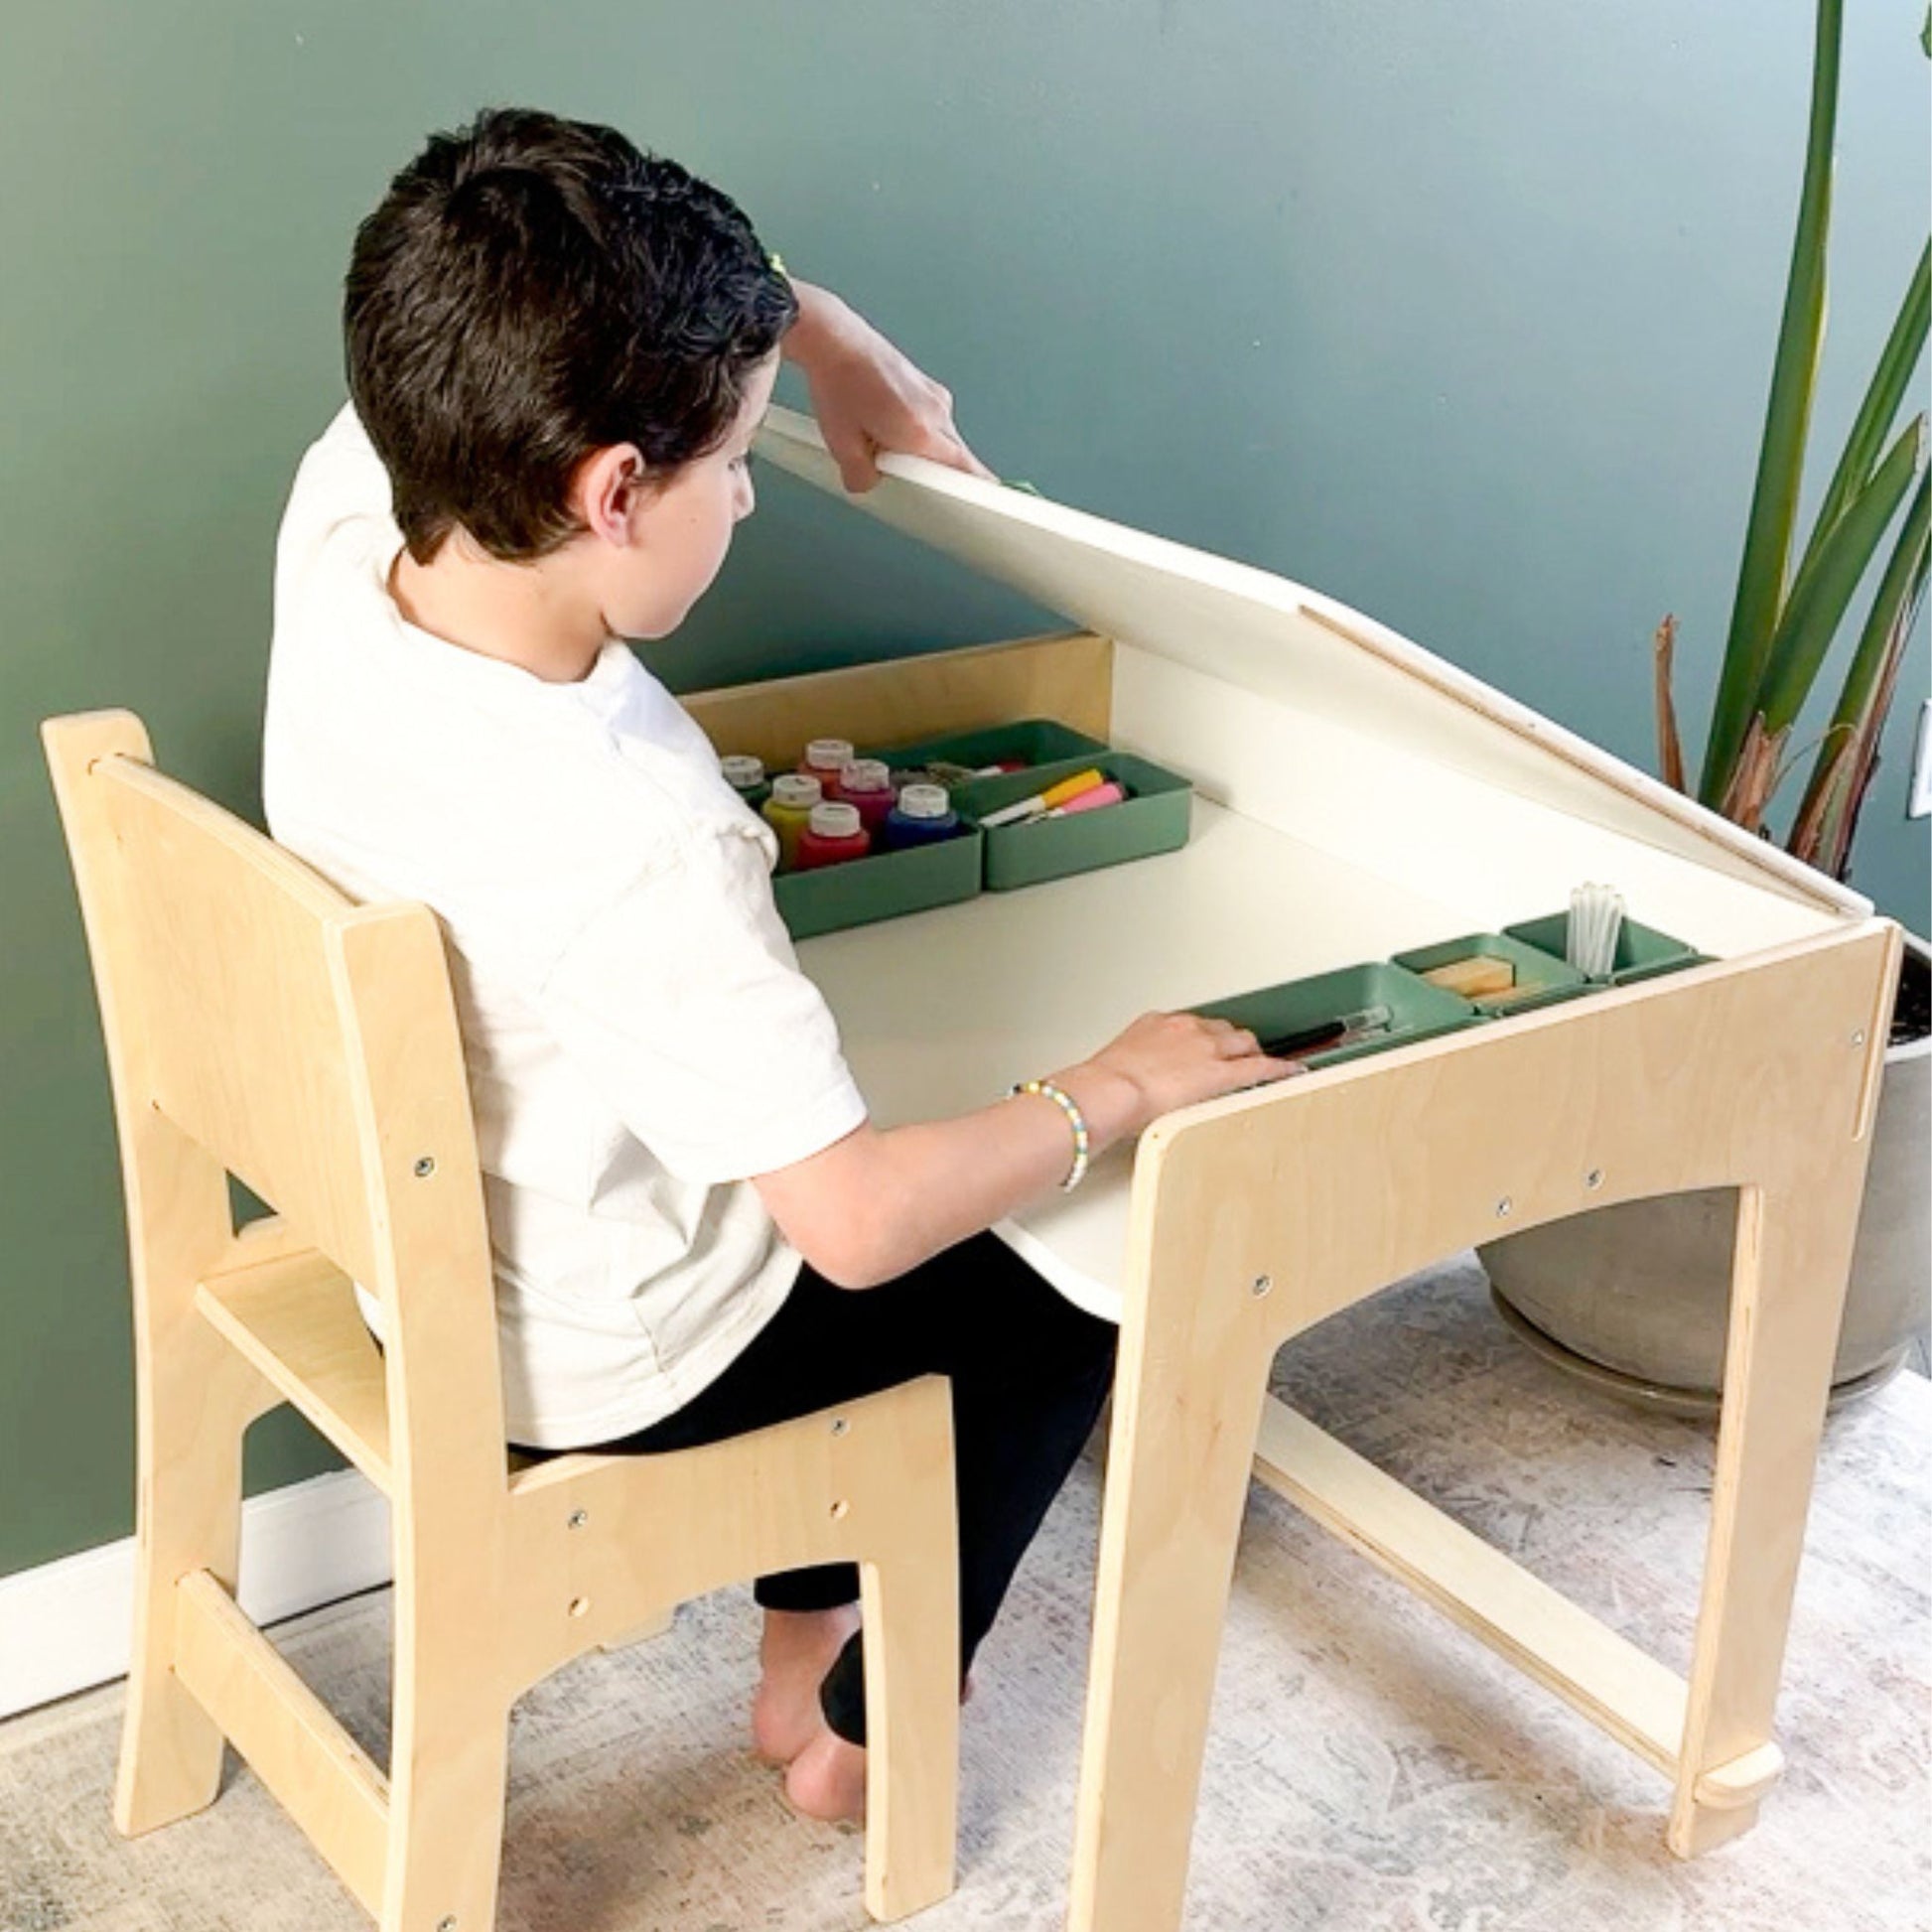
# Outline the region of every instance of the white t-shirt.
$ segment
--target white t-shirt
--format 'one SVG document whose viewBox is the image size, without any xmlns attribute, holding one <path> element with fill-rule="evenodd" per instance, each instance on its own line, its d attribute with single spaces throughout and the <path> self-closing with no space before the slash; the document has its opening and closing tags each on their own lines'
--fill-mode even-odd
<svg viewBox="0 0 1932 1932">
<path fill-rule="evenodd" d="M 356 898 L 422 899 L 444 922 L 466 1051 L 492 1246 L 508 1433 L 519 1444 L 562 1449 L 616 1438 L 668 1415 L 717 1377 L 778 1310 L 800 1268 L 747 1177 L 809 1158 L 859 1126 L 867 1114 L 821 995 L 800 972 L 770 896 L 775 837 L 725 783 L 705 735 L 621 642 L 609 643 L 584 681 L 561 685 L 439 639 L 404 621 L 386 587 L 400 544 L 386 472 L 348 407 L 304 458 L 279 532 L 263 756 L 263 802 L 272 835 Z"/>
</svg>

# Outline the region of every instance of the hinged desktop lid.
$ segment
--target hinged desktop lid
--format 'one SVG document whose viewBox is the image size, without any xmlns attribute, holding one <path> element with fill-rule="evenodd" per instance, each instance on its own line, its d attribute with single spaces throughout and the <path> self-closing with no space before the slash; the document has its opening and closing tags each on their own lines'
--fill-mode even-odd
<svg viewBox="0 0 1932 1932">
<path fill-rule="evenodd" d="M 863 496 L 847 496 L 814 422 L 794 412 L 773 408 L 759 440 L 761 455 L 884 521 L 964 561 L 1087 628 L 1163 656 L 1540 803 L 1826 910 L 1857 917 L 1870 914 L 1871 902 L 1344 605 L 1285 579 L 912 457 L 886 457 L 881 483 Z"/>
</svg>

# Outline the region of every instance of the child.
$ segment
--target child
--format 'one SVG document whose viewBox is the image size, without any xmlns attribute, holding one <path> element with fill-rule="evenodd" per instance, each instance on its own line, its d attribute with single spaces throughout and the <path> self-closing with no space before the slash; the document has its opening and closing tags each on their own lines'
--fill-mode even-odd
<svg viewBox="0 0 1932 1932">
<path fill-rule="evenodd" d="M 445 923 L 470 1073 L 493 1248 L 508 1433 L 521 1447 L 648 1451 L 720 1439 L 935 1371 L 953 1383 L 959 1495 L 963 1672 L 1106 1396 L 1114 1332 L 1071 1308 L 985 1230 L 1116 1141 L 1164 1111 L 1290 1071 L 1226 1024 L 1152 1015 L 1036 1092 L 953 1120 L 874 1130 L 819 992 L 800 973 L 771 901 L 772 833 L 732 794 L 704 736 L 620 639 L 670 634 L 714 578 L 753 495 L 748 457 L 783 349 L 802 364 L 850 484 L 870 482 L 874 447 L 903 445 L 977 469 L 950 425 L 949 399 L 831 296 L 788 282 L 728 198 L 608 129 L 505 109 L 429 143 L 358 231 L 345 301 L 350 403 L 303 461 L 279 535 L 263 791 L 274 835 L 353 895 L 426 900 Z M 863 1798 L 865 1719 L 854 1571 L 841 1567 L 761 1580 L 765 1626 L 753 1731 L 801 1811 L 856 1816 Z"/>
</svg>

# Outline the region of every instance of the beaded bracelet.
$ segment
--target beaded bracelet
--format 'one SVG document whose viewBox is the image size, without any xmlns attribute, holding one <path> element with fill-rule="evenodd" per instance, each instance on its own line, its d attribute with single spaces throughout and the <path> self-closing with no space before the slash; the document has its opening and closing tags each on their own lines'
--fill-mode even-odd
<svg viewBox="0 0 1932 1932">
<path fill-rule="evenodd" d="M 1059 1184 L 1061 1192 L 1071 1192 L 1085 1176 L 1089 1164 L 1090 1134 L 1086 1120 L 1080 1108 L 1062 1089 L 1049 1080 L 1032 1079 L 1009 1088 L 1008 1098 L 1029 1094 L 1037 1094 L 1050 1100 L 1062 1111 L 1072 1131 L 1074 1146 L 1074 1158 L 1069 1173 Z"/>
</svg>

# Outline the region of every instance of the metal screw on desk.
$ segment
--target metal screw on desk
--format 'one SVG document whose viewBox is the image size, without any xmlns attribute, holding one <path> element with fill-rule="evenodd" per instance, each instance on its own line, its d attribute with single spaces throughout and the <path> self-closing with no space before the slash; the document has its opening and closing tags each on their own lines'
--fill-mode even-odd
<svg viewBox="0 0 1932 1932">
<path fill-rule="evenodd" d="M 1863 1029 L 1854 1030 L 1851 1038 L 1851 1043 L 1855 1046 L 1863 1046 L 1865 1042 L 1866 1035 Z"/>
<path fill-rule="evenodd" d="M 458 1932 L 458 1920 L 455 1915 L 447 1915 L 438 1921 L 436 1932 Z"/>
<path fill-rule="evenodd" d="M 835 1437 L 843 1437 L 849 1432 L 849 1422 L 843 1418 L 835 1418 L 830 1425 L 830 1434 Z"/>
<path fill-rule="evenodd" d="M 574 1530 L 581 1529 L 587 1525 L 590 1519 L 588 1510 L 579 1508 L 572 1511 L 567 1518 L 567 1528 Z"/>
<path fill-rule="evenodd" d="M 1497 1202 L 1495 1211 L 1498 1217 L 1508 1217 L 1514 1208 L 1512 1198 L 1504 1196 Z"/>
<path fill-rule="evenodd" d="M 1592 1169 L 1586 1176 L 1587 1187 L 1591 1189 L 1599 1188 L 1603 1182 L 1604 1174 L 1602 1169 Z"/>
<path fill-rule="evenodd" d="M 1268 1275 L 1264 1274 L 1256 1277 L 1252 1284 L 1251 1292 L 1254 1297 L 1259 1298 L 1264 1297 L 1272 1291 L 1272 1278 Z"/>
<path fill-rule="evenodd" d="M 435 1172 L 436 1164 L 433 1157 L 425 1156 L 420 1158 L 415 1162 L 413 1171 L 416 1177 L 428 1177 Z"/>
</svg>

